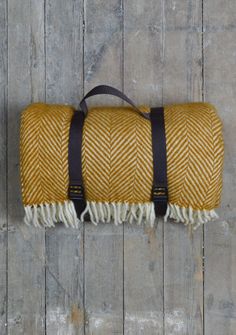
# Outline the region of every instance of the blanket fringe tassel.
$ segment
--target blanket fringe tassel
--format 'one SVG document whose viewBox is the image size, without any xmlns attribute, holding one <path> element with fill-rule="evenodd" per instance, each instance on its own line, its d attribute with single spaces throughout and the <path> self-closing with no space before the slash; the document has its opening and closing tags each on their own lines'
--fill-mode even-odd
<svg viewBox="0 0 236 335">
<path fill-rule="evenodd" d="M 164 218 L 164 222 L 166 222 L 168 218 L 173 219 L 177 222 L 181 222 L 192 227 L 194 228 L 192 229 L 197 229 L 200 225 L 219 218 L 217 214 L 214 209 L 212 210 L 193 210 L 191 207 L 187 208 L 181 207 L 177 205 L 173 204 L 168 204 L 167 210 L 165 215 Z"/>
<path fill-rule="evenodd" d="M 66 227 L 79 228 L 79 220 L 78 220 L 74 205 L 72 201 L 66 201 L 63 203 L 58 203 L 44 204 L 29 206 L 31 205 L 25 206 L 25 215 L 24 222 L 28 225 L 32 225 L 32 224 L 36 227 L 55 227 L 55 222 L 60 222 L 64 223 Z"/>
<path fill-rule="evenodd" d="M 27 225 L 33 225 L 36 227 L 55 227 L 55 222 L 63 222 L 66 227 L 78 228 L 80 223 L 84 221 L 88 213 L 92 223 L 96 225 L 100 222 L 105 223 L 114 222 L 115 226 L 124 222 L 141 224 L 142 223 L 153 227 L 156 219 L 155 214 L 154 205 L 152 202 L 141 204 L 113 203 L 90 202 L 88 201 L 85 209 L 79 220 L 78 218 L 72 201 L 68 200 L 63 203 L 42 204 L 30 206 L 31 205 L 25 206 L 25 218 L 24 220 Z M 169 219 L 173 219 L 177 222 L 181 222 L 194 228 L 195 229 L 200 225 L 219 217 L 214 210 L 194 210 L 190 207 L 188 208 L 184 208 L 174 204 L 168 204 L 167 210 L 164 219 L 165 223 Z"/>
</svg>

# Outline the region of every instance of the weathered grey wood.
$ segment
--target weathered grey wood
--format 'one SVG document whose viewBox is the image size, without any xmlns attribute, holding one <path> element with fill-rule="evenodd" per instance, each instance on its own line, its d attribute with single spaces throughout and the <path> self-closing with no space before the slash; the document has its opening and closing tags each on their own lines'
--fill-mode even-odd
<svg viewBox="0 0 236 335">
<path fill-rule="evenodd" d="M 164 334 L 163 325 L 163 246 L 162 242 L 163 224 L 161 220 L 157 227 L 152 228 L 143 226 L 141 227 L 125 225 L 124 236 L 124 334 L 129 335 L 135 334 L 139 335 L 143 334 L 147 335 Z M 162 63 L 163 59 L 162 50 L 163 46 L 162 41 L 162 1 L 152 1 L 154 0 L 140 1 L 124 1 L 124 92 L 138 104 L 146 104 L 150 106 L 157 106 L 162 104 Z"/>
<path fill-rule="evenodd" d="M 5 0 L 0 0 L 0 51 L 1 49 L 0 58 L 0 149 L 0 186 L 1 184 L 0 191 L 0 333 L 4 335 L 7 333 L 6 323 L 7 317 L 7 229 L 7 217 L 6 180 L 6 127 L 7 105 L 7 4 Z"/>
<path fill-rule="evenodd" d="M 46 42 L 46 99 L 48 103 L 64 103 L 73 104 L 76 108 L 82 94 L 83 80 L 83 0 L 70 0 L 65 2 L 62 0 L 48 0 L 46 3 L 45 16 Z"/>
<path fill-rule="evenodd" d="M 157 228 L 137 227 L 131 227 L 127 225 L 124 232 L 124 310 L 125 314 L 124 323 L 124 334 L 130 335 L 135 334 L 141 335 L 142 334 L 163 334 L 163 255 L 162 232 L 163 226 L 161 221 Z"/>
<path fill-rule="evenodd" d="M 112 224 L 101 224 L 96 227 L 89 223 L 86 223 L 85 232 L 85 296 L 86 318 L 86 334 L 106 335 L 111 334 L 123 334 L 123 233 L 122 226 L 118 227 Z"/>
<path fill-rule="evenodd" d="M 27 334 L 44 335 L 45 313 L 45 281 L 44 283 L 45 273 L 44 266 L 45 256 L 44 233 L 39 231 L 33 227 L 27 228 L 19 221 L 15 223 L 20 227 L 11 227 L 8 236 L 9 241 L 8 246 L 8 317 L 8 334 Z"/>
<path fill-rule="evenodd" d="M 170 221 L 164 225 L 164 298 L 165 320 L 164 326 L 166 334 L 203 334 L 203 286 L 202 263 L 202 227 L 191 236 L 187 228 L 181 224 L 175 224 Z M 163 91 L 163 103 L 166 104 L 179 102 L 196 101 L 201 101 L 202 97 L 202 44 L 201 35 L 202 13 L 201 0 L 197 1 L 184 1 L 178 2 L 166 1 L 163 10 L 164 32 L 163 42 L 164 46 Z"/>
<path fill-rule="evenodd" d="M 227 1 L 227 7 L 219 1 L 206 0 L 204 4 L 204 58 L 205 100 L 214 104 L 217 108 L 224 125 L 225 159 L 224 180 L 224 189 L 221 209 L 218 211 L 220 218 L 217 223 L 208 224 L 205 228 L 205 281 L 204 285 L 205 293 L 205 334 L 210 335 L 218 335 L 222 334 L 229 335 L 235 334 L 236 324 L 236 236 L 235 219 L 236 207 L 235 194 L 236 190 L 235 173 L 236 164 L 235 159 L 236 154 L 235 139 L 235 124 L 236 120 L 235 111 L 236 98 L 235 93 L 236 78 L 234 70 L 236 66 L 236 46 L 235 41 L 236 37 L 235 24 L 236 3 L 233 1 Z"/>
<path fill-rule="evenodd" d="M 162 14 L 163 4 L 161 0 L 156 1 L 152 0 L 145 1 L 141 0 L 136 1 L 132 0 L 130 1 L 126 0 L 124 3 L 124 88 L 126 93 L 138 104 L 147 104 L 151 106 L 161 105 L 162 101 L 163 56 L 163 23 Z"/>
<path fill-rule="evenodd" d="M 49 229 L 46 234 L 47 267 L 46 271 L 46 329 L 48 334 L 56 334 L 61 335 L 68 334 L 84 334 L 83 284 L 83 238 L 82 229 L 77 230 L 73 229 L 67 229 L 59 223 L 56 229 Z"/>
<path fill-rule="evenodd" d="M 84 335 L 84 314 L 83 291 L 83 231 L 82 226 L 79 230 L 73 229 L 67 229 L 62 224 L 55 228 L 57 229 L 47 230 L 46 235 L 46 255 L 47 259 L 46 278 L 46 330 L 47 334 L 70 335 L 75 334 Z M 46 101 L 49 103 L 68 103 L 77 106 L 82 93 L 83 83 L 83 30 L 82 26 L 83 20 L 83 0 L 77 0 L 61 1 L 55 0 L 47 0 L 45 14 L 46 38 Z"/>
<path fill-rule="evenodd" d="M 203 285 L 202 262 L 202 230 L 200 229 L 191 237 L 187 228 L 180 224 L 173 224 L 168 222 L 165 227 L 164 238 L 164 260 L 164 288 L 165 310 L 165 329 L 168 334 L 203 334 Z M 168 228 L 167 224 L 172 224 Z"/>
<path fill-rule="evenodd" d="M 85 295 L 86 321 L 86 334 L 100 335 L 123 334 L 123 227 L 111 224 L 94 226 L 88 222 L 85 226 Z M 84 48 L 85 54 L 84 77 L 85 92 L 98 84 L 110 84 L 118 88 L 122 89 L 122 4 L 121 0 L 103 1 L 85 0 L 85 21 Z M 119 99 L 106 96 L 99 96 L 88 101 L 89 105 L 102 104 L 119 104 L 123 103 Z"/>
<path fill-rule="evenodd" d="M 26 227 L 22 222 L 23 214 L 20 192 L 19 169 L 19 118 L 21 110 L 32 101 L 44 100 L 44 18 L 43 1 L 33 0 L 16 1 L 8 1 L 8 117 L 8 218 L 9 222 L 8 243 L 8 334 L 44 334 L 45 299 L 44 282 L 45 273 L 44 268 L 44 231 Z"/>
<path fill-rule="evenodd" d="M 113 0 L 109 1 L 81 0 L 10 0 L 0 0 L 0 240 L 0 334 L 19 335 L 109 334 L 144 335 L 158 334 L 235 335 L 236 305 L 235 285 L 236 281 L 235 174 L 235 96 L 236 37 L 235 22 L 236 5 L 234 1 L 194 0 L 175 1 L 169 0 Z M 46 231 L 25 226 L 22 221 L 23 213 L 20 192 L 19 165 L 19 118 L 21 110 L 32 101 L 45 101 L 52 103 L 67 103 L 77 105 L 84 92 L 100 83 L 107 83 L 122 89 L 137 103 L 154 105 L 201 100 L 203 87 L 205 100 L 215 104 L 224 123 L 226 148 L 223 205 L 219 212 L 221 219 L 197 230 L 193 235 L 181 224 L 159 222 L 157 228 L 105 225 L 94 226 L 87 223 L 78 230 L 64 228 L 60 223 L 56 229 Z M 88 104 L 122 104 L 119 99 L 102 96 L 90 100 Z M 202 54 L 202 2 L 204 29 Z M 9 223 L 8 236 L 5 227 L 8 218 Z M 85 31 L 83 39 L 83 15 L 85 20 Z M 202 69 L 205 77 L 202 86 Z M 205 273 L 202 269 L 203 260 L 205 264 Z M 202 259 L 204 241 L 204 259 Z"/>
</svg>

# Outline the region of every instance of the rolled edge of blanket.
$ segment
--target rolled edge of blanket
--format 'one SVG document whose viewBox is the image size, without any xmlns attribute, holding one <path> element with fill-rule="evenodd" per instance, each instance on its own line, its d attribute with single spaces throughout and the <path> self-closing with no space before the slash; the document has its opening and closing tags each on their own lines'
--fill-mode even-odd
<svg viewBox="0 0 236 335">
<path fill-rule="evenodd" d="M 87 214 L 89 215 L 91 222 L 95 225 L 102 223 L 108 223 L 112 222 L 116 225 L 126 222 L 131 223 L 143 224 L 153 227 L 156 219 L 155 210 L 153 202 L 138 204 L 98 202 L 91 202 L 87 201 L 86 208 L 78 220 L 73 201 L 68 200 L 62 203 L 57 203 L 34 205 L 30 206 L 30 205 L 25 206 L 25 215 L 24 222 L 28 225 L 32 225 L 36 227 L 55 227 L 55 222 L 60 222 L 64 223 L 66 227 L 78 228 L 80 223 L 84 222 Z M 218 218 L 218 216 L 214 209 L 210 210 L 193 210 L 191 207 L 187 208 L 181 207 L 175 204 L 170 204 L 169 202 L 164 219 L 164 223 L 169 219 L 173 219 L 177 222 L 181 222 L 194 228 L 192 229 L 197 229 L 200 225 Z"/>
</svg>

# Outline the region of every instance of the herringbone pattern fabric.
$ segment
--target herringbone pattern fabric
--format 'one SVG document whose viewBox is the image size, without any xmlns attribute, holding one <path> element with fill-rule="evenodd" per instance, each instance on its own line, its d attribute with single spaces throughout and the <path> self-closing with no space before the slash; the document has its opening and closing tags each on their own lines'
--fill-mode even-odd
<svg viewBox="0 0 236 335">
<path fill-rule="evenodd" d="M 151 123 L 128 107 L 97 107 L 90 110 L 86 119 L 83 134 L 83 146 L 82 150 L 83 168 L 83 175 L 87 201 L 104 202 L 146 203 L 151 201 L 151 193 L 153 173 L 151 137 Z M 167 153 L 169 196 L 169 203 L 184 207 L 191 207 L 198 210 L 218 208 L 222 186 L 223 148 L 222 125 L 213 106 L 205 103 L 192 103 L 179 105 L 165 106 L 165 120 L 167 144 Z M 33 104 L 26 109 L 22 116 L 21 131 L 21 173 L 23 200 L 26 205 L 66 201 L 67 197 L 68 179 L 68 150 L 69 128 L 73 111 L 72 107 L 56 105 Z M 140 107 L 144 111 L 149 111 L 148 107 Z"/>
<path fill-rule="evenodd" d="M 99 202 L 118 202 L 141 203 L 150 200 L 150 190 L 152 186 L 152 157 L 151 138 L 145 134 L 150 134 L 150 125 L 149 121 L 138 115 L 130 108 L 115 107 L 110 109 L 104 108 L 93 108 L 88 115 L 85 122 L 83 141 L 83 169 L 86 193 L 88 200 Z M 145 112 L 145 107 L 141 109 Z"/>
<path fill-rule="evenodd" d="M 222 125 L 213 106 L 209 104 L 197 103 L 168 106 L 165 107 L 165 120 L 167 144 L 167 153 L 168 181 L 170 197 L 170 202 L 181 207 L 187 207 L 191 206 L 194 209 L 210 209 L 218 207 L 220 200 L 220 195 L 222 188 L 222 179 L 223 155 L 224 151 L 222 133 Z"/>
<path fill-rule="evenodd" d="M 21 122 L 21 142 L 20 149 L 22 194 L 24 204 L 35 204 L 59 202 L 63 202 L 67 197 L 69 179 L 68 172 L 68 145 L 70 124 L 73 113 L 73 108 L 69 106 L 38 104 L 31 104 L 22 115 Z"/>
</svg>

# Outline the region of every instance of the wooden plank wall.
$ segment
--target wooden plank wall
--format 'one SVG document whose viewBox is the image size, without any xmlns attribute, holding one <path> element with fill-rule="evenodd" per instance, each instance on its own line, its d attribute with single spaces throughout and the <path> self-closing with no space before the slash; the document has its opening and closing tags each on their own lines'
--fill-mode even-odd
<svg viewBox="0 0 236 335">
<path fill-rule="evenodd" d="M 6 145 L 7 137 L 6 123 L 7 115 L 6 116 L 7 108 L 7 5 L 5 1 L 1 1 L 0 4 L 0 75 L 0 158 L 0 207 L 0 280 L 0 333 L 5 335 L 6 331 L 7 313 L 7 243 L 7 176 L 7 161 L 6 157 L 7 153 Z"/>
<path fill-rule="evenodd" d="M 236 240 L 235 213 L 236 201 L 235 192 L 236 188 L 235 173 L 235 159 L 236 155 L 235 136 L 236 123 L 235 112 L 236 97 L 235 92 L 236 77 L 234 71 L 236 63 L 236 46 L 235 42 L 236 30 L 235 24 L 236 10 L 236 4 L 233 0 L 229 0 L 225 6 L 221 1 L 215 1 L 212 3 L 208 1 L 204 2 L 204 17 L 203 24 L 204 38 L 203 42 L 204 52 L 204 99 L 215 103 L 224 122 L 225 160 L 224 183 L 224 189 L 221 209 L 219 212 L 221 219 L 214 225 L 206 225 L 205 230 L 205 268 L 204 283 L 205 293 L 204 297 L 205 307 L 205 333 L 218 335 L 225 334 L 234 334 L 236 330 L 236 292 L 235 288 L 236 280 Z"/>
<path fill-rule="evenodd" d="M 45 99 L 44 78 L 45 69 L 44 48 L 44 8 L 42 2 L 35 0 L 20 1 L 15 0 L 7 2 L 8 32 L 8 78 L 7 131 L 7 198 L 8 220 L 7 267 L 7 321 L 6 334 L 24 334 L 28 332 L 40 335 L 44 334 L 45 328 L 44 322 L 45 318 L 45 235 L 43 230 L 29 229 L 22 223 L 23 210 L 21 205 L 19 171 L 19 119 L 21 110 L 32 101 Z"/>
<path fill-rule="evenodd" d="M 236 204 L 236 181 L 235 177 L 236 161 L 235 132 L 236 78 L 234 69 L 236 65 L 236 4 L 234 0 L 181 0 L 109 0 L 0 0 L 0 232 L 0 335 L 109 335 L 113 334 L 136 335 L 234 335 L 236 327 L 236 232 L 235 224 Z M 154 229 L 143 226 L 83 225 L 77 230 L 67 229 L 61 225 L 54 229 L 42 229 L 28 228 L 24 225 L 20 191 L 19 166 L 19 130 L 20 112 L 28 104 L 34 101 L 77 104 L 85 92 L 99 83 L 111 84 L 124 91 L 139 104 L 161 105 L 169 103 L 206 100 L 215 104 L 224 123 L 225 137 L 225 158 L 224 189 L 219 220 L 197 230 L 193 235 L 181 224 L 164 223 L 162 219 Z M 103 96 L 91 99 L 90 104 L 122 104 L 118 99 Z"/>
</svg>

